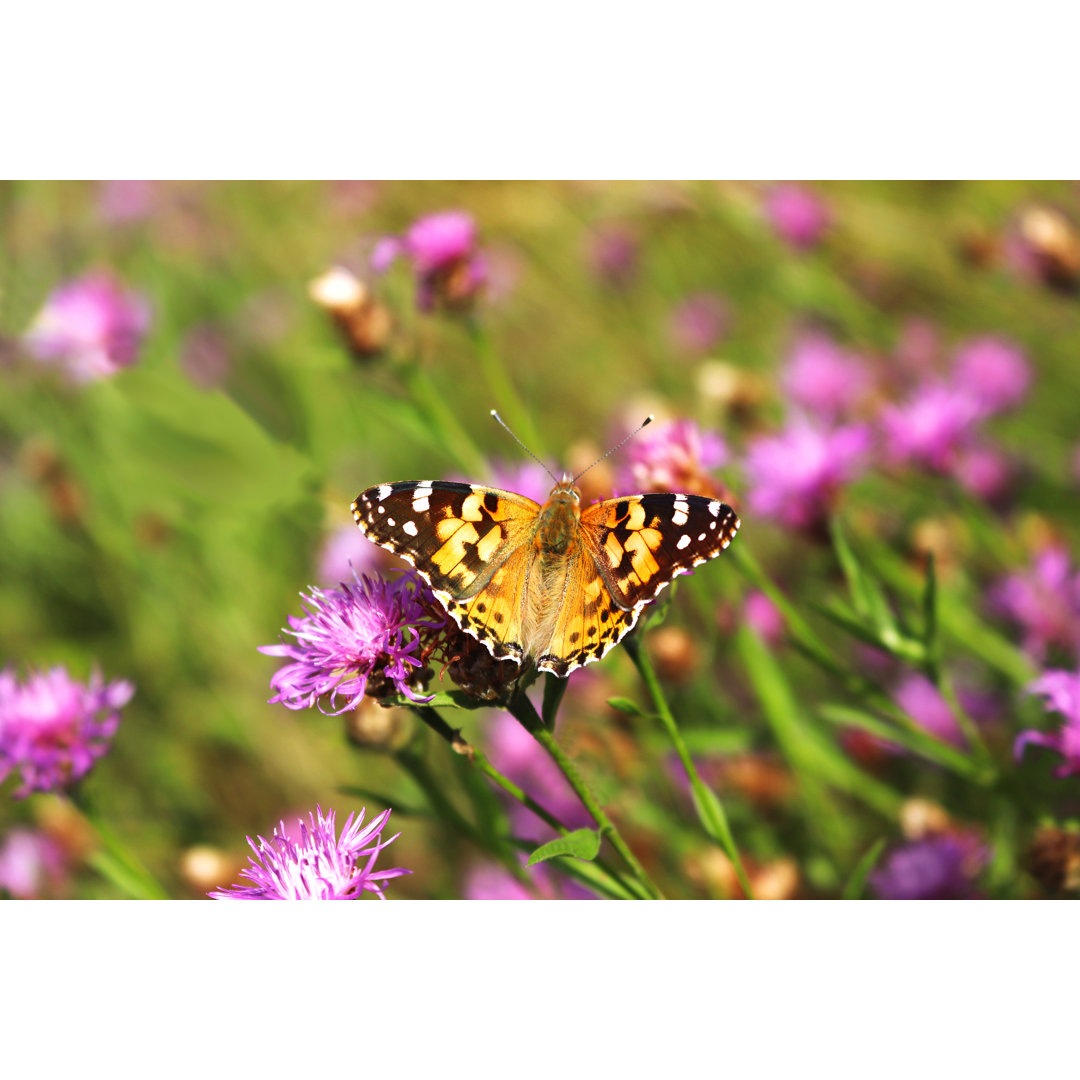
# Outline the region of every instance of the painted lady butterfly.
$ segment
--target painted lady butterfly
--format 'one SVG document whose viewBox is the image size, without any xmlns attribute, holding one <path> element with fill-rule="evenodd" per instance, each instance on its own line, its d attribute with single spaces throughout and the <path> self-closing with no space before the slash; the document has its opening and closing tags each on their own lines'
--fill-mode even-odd
<svg viewBox="0 0 1080 1080">
<path fill-rule="evenodd" d="M 444 481 L 397 482 L 374 486 L 361 493 L 351 505 L 355 521 L 370 540 L 407 560 L 424 578 L 460 628 L 482 642 L 495 658 L 534 662 L 538 668 L 563 677 L 587 663 L 600 659 L 634 627 L 643 608 L 676 576 L 711 559 L 728 547 L 740 524 L 737 514 L 723 502 L 689 494 L 653 493 L 611 499 L 582 508 L 574 480 L 564 475 L 543 506 L 524 496 L 484 486 Z"/>
</svg>

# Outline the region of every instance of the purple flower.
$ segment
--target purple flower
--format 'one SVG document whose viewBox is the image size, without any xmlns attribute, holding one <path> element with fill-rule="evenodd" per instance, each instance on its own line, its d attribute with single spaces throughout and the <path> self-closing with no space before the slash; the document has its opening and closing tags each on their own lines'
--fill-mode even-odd
<svg viewBox="0 0 1080 1080">
<path fill-rule="evenodd" d="M 901 328 L 894 352 L 895 359 L 902 368 L 913 370 L 920 374 L 927 374 L 933 370 L 940 356 L 941 348 L 940 335 L 936 326 L 929 320 L 915 317 L 905 321 Z"/>
<path fill-rule="evenodd" d="M 103 219 L 114 224 L 123 224 L 145 219 L 153 212 L 156 194 L 154 182 L 146 180 L 110 180 L 101 182 L 98 193 L 98 212 Z"/>
<path fill-rule="evenodd" d="M 0 893 L 5 892 L 17 899 L 37 899 L 46 894 L 55 894 L 64 881 L 67 861 L 62 848 L 47 834 L 27 828 L 15 827 L 8 833 L 0 850 Z"/>
<path fill-rule="evenodd" d="M 607 224 L 596 229 L 590 236 L 587 260 L 590 271 L 599 280 L 615 288 L 627 288 L 636 275 L 638 268 L 639 245 L 634 233 L 626 227 L 618 224 Z"/>
<path fill-rule="evenodd" d="M 356 707 L 366 693 L 378 698 L 398 691 L 414 701 L 431 700 L 416 694 L 410 684 L 425 673 L 420 656 L 421 630 L 440 628 L 445 622 L 434 617 L 422 602 L 425 585 L 415 572 L 408 572 L 391 581 L 361 575 L 354 577 L 354 585 L 341 583 L 337 589 L 325 590 L 312 586 L 308 597 L 301 595 L 306 614 L 300 617 L 289 616 L 289 632 L 296 641 L 258 648 L 260 652 L 292 661 L 276 671 L 270 682 L 275 694 L 269 701 L 294 709 L 313 708 L 323 695 L 329 695 L 334 716 Z M 337 707 L 339 696 L 345 702 Z"/>
<path fill-rule="evenodd" d="M 728 313 L 727 306 L 721 297 L 713 293 L 701 292 L 686 297 L 671 313 L 668 330 L 671 341 L 680 351 L 693 355 L 706 355 L 712 351 L 725 334 L 728 323 Z"/>
<path fill-rule="evenodd" d="M 796 418 L 781 434 L 756 439 L 750 445 L 745 462 L 751 509 L 788 527 L 812 530 L 823 524 L 842 489 L 862 471 L 870 445 L 870 431 L 862 424 L 831 428 L 818 426 L 803 418 Z"/>
<path fill-rule="evenodd" d="M 757 590 L 751 590 L 744 599 L 743 614 L 747 622 L 765 642 L 772 646 L 780 644 L 784 638 L 785 625 L 782 613 L 765 593 Z"/>
<path fill-rule="evenodd" d="M 25 336 L 25 344 L 32 355 L 42 361 L 59 365 L 72 381 L 81 383 L 112 375 L 136 362 L 140 346 L 150 324 L 150 307 L 140 295 L 123 289 L 112 277 L 102 273 L 94 273 L 72 281 L 53 291 Z"/>
<path fill-rule="evenodd" d="M 1027 744 L 1034 744 L 1053 750 L 1062 756 L 1064 762 L 1054 770 L 1054 775 L 1059 778 L 1080 775 L 1080 673 L 1056 669 L 1047 671 L 1028 686 L 1029 692 L 1044 698 L 1044 707 L 1061 715 L 1065 721 L 1064 725 L 1058 732 L 1046 733 L 1030 730 L 1022 732 L 1017 738 L 1014 745 L 1015 758 L 1019 761 Z"/>
<path fill-rule="evenodd" d="M 554 485 L 551 475 L 537 462 L 528 461 L 511 464 L 496 462 L 491 462 L 491 486 L 526 496 L 541 504 L 546 501 Z"/>
<path fill-rule="evenodd" d="M 1023 634 L 1023 648 L 1038 661 L 1044 661 L 1051 647 L 1059 647 L 1075 658 L 1080 644 L 1080 575 L 1072 567 L 1068 553 L 1061 547 L 1051 546 L 1039 553 L 1029 568 L 1007 577 L 992 589 L 989 596 L 991 608 L 1020 626 Z"/>
<path fill-rule="evenodd" d="M 870 374 L 864 362 L 857 354 L 843 349 L 829 337 L 819 332 L 799 336 L 790 354 L 782 378 L 784 390 L 792 402 L 806 410 L 811 415 L 827 423 L 833 422 L 850 413 L 852 409 L 865 399 L 871 388 Z"/>
<path fill-rule="evenodd" d="M 893 696 L 902 709 L 929 733 L 939 739 L 957 746 L 964 746 L 964 738 L 948 704 L 938 689 L 926 677 L 912 672 L 906 676 L 894 691 Z"/>
<path fill-rule="evenodd" d="M 487 730 L 487 749 L 489 758 L 496 769 L 516 784 L 570 829 L 589 826 L 593 822 L 590 815 L 550 757 L 517 720 L 508 714 L 503 713 L 496 716 Z M 510 819 L 516 833 L 530 839 L 548 839 L 552 831 L 526 808 L 516 801 L 507 801 Z"/>
<path fill-rule="evenodd" d="M 622 471 L 619 482 L 624 489 L 639 492 L 670 491 L 714 495 L 715 482 L 706 474 L 726 463 L 729 452 L 722 438 L 711 431 L 703 431 L 690 419 L 680 419 L 653 424 L 643 430 L 628 444 L 626 456 L 627 467 Z"/>
<path fill-rule="evenodd" d="M 325 540 L 320 551 L 318 572 L 320 583 L 331 585 L 351 578 L 357 573 L 374 572 L 380 551 L 353 523 L 345 523 L 336 528 Z"/>
<path fill-rule="evenodd" d="M 484 863 L 475 866 L 468 873 L 463 888 L 463 897 L 467 900 L 477 900 L 596 899 L 595 895 L 576 882 L 563 878 L 555 879 L 546 866 L 542 863 L 526 870 L 534 892 L 503 867 L 492 863 Z"/>
<path fill-rule="evenodd" d="M 976 838 L 968 834 L 954 832 L 934 835 L 909 843 L 893 851 L 870 878 L 879 898 L 886 900 L 974 899 L 974 883 L 987 861 L 987 850 Z"/>
<path fill-rule="evenodd" d="M 980 498 L 992 503 L 1000 499 L 1008 493 L 1012 480 L 1012 468 L 1004 455 L 993 447 L 984 443 L 978 443 L 960 449 L 953 464 L 952 473 L 964 488 Z"/>
<path fill-rule="evenodd" d="M 953 378 L 955 387 L 975 401 L 982 415 L 997 413 L 1015 406 L 1025 397 L 1031 378 L 1030 367 L 1022 350 L 1012 342 L 999 337 L 985 336 L 971 339 L 959 347 L 955 355 Z"/>
<path fill-rule="evenodd" d="M 94 671 L 87 685 L 75 681 L 62 666 L 45 673 L 31 673 L 21 686 L 10 669 L 0 670 L 0 783 L 14 770 L 20 771 L 21 785 L 14 795 L 23 798 L 32 791 L 54 791 L 71 786 L 88 772 L 96 760 L 106 753 L 120 722 L 120 710 L 134 695 L 133 684 L 121 680 L 105 684 L 99 672 Z"/>
<path fill-rule="evenodd" d="M 403 255 L 412 263 L 417 285 L 417 307 L 423 311 L 433 311 L 438 304 L 451 309 L 467 309 L 485 285 L 488 276 L 485 257 L 477 250 L 475 221 L 464 211 L 451 210 L 420 217 L 401 238 L 387 236 L 377 243 L 372 255 L 371 264 L 376 273 L 384 273 L 399 255 Z"/>
<path fill-rule="evenodd" d="M 315 814 L 309 814 L 310 826 L 301 819 L 298 823 L 299 837 L 281 821 L 269 840 L 259 836 L 256 842 L 247 837 L 255 857 L 249 857 L 250 867 L 240 871 L 240 876 L 249 880 L 251 885 L 237 884 L 207 894 L 215 900 L 356 900 L 369 891 L 384 900 L 384 881 L 412 872 L 402 868 L 374 871 L 374 865 L 380 851 L 400 835 L 382 841 L 381 834 L 392 811 L 388 809 L 362 828 L 365 811 L 362 807 L 358 817 L 351 813 L 343 826 L 340 838 L 336 836 L 335 813 L 332 809 L 324 816 L 319 806 Z"/>
<path fill-rule="evenodd" d="M 905 404 L 886 406 L 881 417 L 885 435 L 887 452 L 893 463 L 914 463 L 938 472 L 948 472 L 955 462 L 958 452 L 969 440 L 972 427 L 980 412 L 978 404 L 967 391 L 940 383 L 924 383 Z"/>
<path fill-rule="evenodd" d="M 806 187 L 791 182 L 773 186 L 767 193 L 764 206 L 766 215 L 776 234 L 789 245 L 799 250 L 810 250 L 819 244 L 830 223 L 830 216 L 827 205 L 816 193 Z"/>
</svg>

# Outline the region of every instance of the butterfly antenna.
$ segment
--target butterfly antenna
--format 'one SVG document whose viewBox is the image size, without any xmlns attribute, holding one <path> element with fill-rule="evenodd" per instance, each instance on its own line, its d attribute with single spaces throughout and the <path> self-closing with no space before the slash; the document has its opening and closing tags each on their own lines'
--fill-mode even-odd
<svg viewBox="0 0 1080 1080">
<path fill-rule="evenodd" d="M 492 409 L 491 415 L 510 435 L 523 451 L 540 465 L 557 484 L 559 482 L 557 478 L 543 461 L 526 446 L 501 418 L 496 410 Z"/>
<path fill-rule="evenodd" d="M 599 464 L 618 450 L 627 442 L 655 419 L 654 414 L 650 414 L 637 428 L 622 439 L 619 443 L 604 454 L 591 465 L 575 476 L 573 482 L 576 483 L 578 479 L 594 467 Z"/>
</svg>

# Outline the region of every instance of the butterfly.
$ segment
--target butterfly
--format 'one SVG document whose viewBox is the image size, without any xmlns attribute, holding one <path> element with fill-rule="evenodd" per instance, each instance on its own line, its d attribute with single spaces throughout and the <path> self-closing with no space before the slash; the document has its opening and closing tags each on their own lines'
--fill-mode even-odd
<svg viewBox="0 0 1080 1080">
<path fill-rule="evenodd" d="M 733 508 L 720 501 L 690 494 L 658 493 L 623 496 L 581 507 L 581 495 L 573 480 L 564 474 L 543 505 L 513 492 L 473 484 L 443 481 L 410 481 L 376 485 L 359 494 L 350 507 L 356 522 L 370 540 L 402 557 L 416 569 L 461 629 L 481 641 L 496 659 L 511 659 L 563 677 L 586 664 L 600 659 L 634 627 L 642 610 L 677 576 L 715 557 L 730 544 L 741 523 Z"/>
</svg>

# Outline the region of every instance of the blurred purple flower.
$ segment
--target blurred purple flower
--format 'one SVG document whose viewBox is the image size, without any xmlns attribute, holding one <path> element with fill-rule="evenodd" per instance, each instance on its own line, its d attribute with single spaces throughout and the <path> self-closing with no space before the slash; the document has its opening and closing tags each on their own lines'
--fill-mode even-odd
<svg viewBox="0 0 1080 1080">
<path fill-rule="evenodd" d="M 784 640 L 784 619 L 779 609 L 765 593 L 757 590 L 751 590 L 744 600 L 743 614 L 747 622 L 768 645 L 775 646 Z"/>
<path fill-rule="evenodd" d="M 359 574 L 351 586 L 342 582 L 337 589 L 325 590 L 312 586 L 308 597 L 301 594 L 306 615 L 300 617 L 288 616 L 289 632 L 296 642 L 259 647 L 260 652 L 292 661 L 276 671 L 270 682 L 275 693 L 269 703 L 281 703 L 292 710 L 315 707 L 322 695 L 329 695 L 334 716 L 356 707 L 366 694 L 377 698 L 399 692 L 415 702 L 431 700 L 415 693 L 411 683 L 425 671 L 419 656 L 422 630 L 440 628 L 445 621 L 435 618 L 421 600 L 427 585 L 411 570 L 390 581 Z M 345 702 L 336 708 L 340 696 Z"/>
<path fill-rule="evenodd" d="M 120 709 L 133 697 L 135 687 L 123 679 L 105 684 L 99 672 L 93 672 L 87 685 L 75 681 L 62 666 L 45 673 L 33 671 L 21 686 L 10 668 L 0 671 L 0 783 L 14 770 L 20 771 L 21 785 L 13 796 L 21 799 L 33 791 L 55 791 L 69 787 L 85 775 L 107 751 L 120 722 Z"/>
<path fill-rule="evenodd" d="M 487 729 L 487 754 L 495 768 L 521 788 L 547 810 L 571 829 L 588 826 L 593 823 L 590 815 L 550 757 L 516 719 L 505 713 L 499 713 Z M 552 834 L 551 830 L 526 808 L 516 801 L 508 801 L 508 812 L 516 834 L 529 839 L 548 839 Z"/>
<path fill-rule="evenodd" d="M 63 849 L 47 834 L 29 828 L 15 827 L 8 833 L 0 850 L 0 890 L 17 899 L 36 899 L 55 894 L 64 881 L 67 863 Z"/>
<path fill-rule="evenodd" d="M 1034 744 L 1053 750 L 1062 756 L 1064 762 L 1054 770 L 1054 775 L 1059 778 L 1080 775 L 1080 673 L 1056 669 L 1047 671 L 1028 686 L 1028 692 L 1043 697 L 1045 709 L 1061 714 L 1065 722 L 1060 730 L 1051 734 L 1027 729 L 1016 738 L 1014 745 L 1014 755 L 1019 762 L 1027 745 Z"/>
<path fill-rule="evenodd" d="M 856 353 L 843 349 L 827 335 L 820 333 L 807 333 L 798 338 L 788 358 L 782 378 L 782 387 L 792 402 L 806 410 L 808 414 L 827 423 L 833 422 L 847 415 L 866 398 L 872 386 L 870 373 L 864 361 Z"/>
<path fill-rule="evenodd" d="M 884 900 L 932 900 L 971 899 L 975 897 L 974 883 L 987 861 L 988 853 L 984 845 L 971 835 L 953 832 L 929 836 L 894 850 L 870 877 L 877 895 Z"/>
<path fill-rule="evenodd" d="M 979 415 L 979 408 L 975 400 L 966 392 L 942 383 L 924 383 L 904 404 L 886 406 L 881 415 L 888 455 L 893 462 L 899 464 L 912 463 L 940 472 L 946 472 L 953 466 L 959 450 L 968 442 L 972 427 Z"/>
<path fill-rule="evenodd" d="M 252 884 L 237 884 L 207 894 L 215 900 L 356 900 L 369 891 L 384 900 L 384 881 L 412 872 L 401 867 L 375 872 L 374 865 L 379 853 L 401 834 L 382 841 L 381 835 L 391 813 L 389 808 L 363 828 L 364 808 L 356 819 L 351 813 L 343 826 L 340 838 L 336 836 L 335 813 L 332 809 L 324 816 L 319 806 L 315 814 L 309 814 L 310 825 L 299 820 L 299 838 L 281 822 L 269 840 L 259 836 L 256 842 L 247 838 L 255 856 L 249 858 L 250 866 L 239 873 Z"/>
<path fill-rule="evenodd" d="M 352 579 L 355 574 L 369 573 L 374 571 L 378 562 L 379 548 L 365 537 L 353 523 L 339 525 L 324 541 L 319 557 L 318 574 L 321 583 L 328 586 Z"/>
<path fill-rule="evenodd" d="M 139 294 L 125 290 L 109 274 L 93 273 L 60 286 L 52 292 L 23 339 L 27 348 L 36 359 L 60 366 L 71 380 L 79 383 L 113 375 L 136 362 L 141 344 L 150 324 L 150 306 Z"/>
<path fill-rule="evenodd" d="M 224 380 L 230 368 L 230 358 L 227 340 L 221 330 L 209 324 L 204 324 L 191 329 L 184 338 L 180 353 L 180 366 L 193 383 L 203 389 L 211 389 L 220 385 Z"/>
<path fill-rule="evenodd" d="M 430 214 L 416 220 L 403 237 L 385 237 L 376 244 L 371 259 L 372 269 L 378 273 L 384 273 L 399 255 L 403 255 L 412 263 L 417 285 L 417 307 L 423 311 L 433 311 L 439 304 L 452 309 L 468 308 L 488 280 L 486 260 L 477 247 L 475 221 L 464 211 L 452 210 Z"/>
<path fill-rule="evenodd" d="M 765 196 L 764 209 L 771 226 L 779 237 L 791 246 L 799 250 L 808 250 L 818 245 L 830 225 L 830 214 L 826 204 L 812 189 L 793 183 L 783 183 L 771 187 Z"/>
<path fill-rule="evenodd" d="M 1024 353 L 1017 345 L 1003 338 L 991 336 L 972 338 L 956 350 L 953 372 L 953 385 L 977 403 L 981 415 L 993 414 L 1015 406 L 1025 397 L 1031 378 L 1031 371 Z"/>
<path fill-rule="evenodd" d="M 617 224 L 607 224 L 597 228 L 590 236 L 587 260 L 590 271 L 600 281 L 616 288 L 627 288 L 638 272 L 639 246 L 635 234 L 627 227 Z"/>
<path fill-rule="evenodd" d="M 552 478 L 540 464 L 534 462 L 504 463 L 496 461 L 491 463 L 492 486 L 526 496 L 541 504 L 546 501 L 554 485 Z"/>
<path fill-rule="evenodd" d="M 1075 658 L 1080 647 L 1080 574 L 1072 568 L 1068 552 L 1061 547 L 1051 546 L 1038 553 L 1030 567 L 1006 577 L 991 589 L 989 599 L 991 609 L 1020 625 L 1023 634 L 1022 647 L 1039 662 L 1045 661 L 1050 647 L 1057 646 Z"/>
<path fill-rule="evenodd" d="M 491 863 L 485 863 L 474 866 L 467 875 L 463 887 L 463 898 L 467 900 L 498 900 L 571 899 L 592 900 L 597 898 L 594 894 L 576 882 L 560 877 L 555 879 L 544 864 L 539 864 L 526 871 L 539 896 L 534 893 L 502 866 Z"/>
<path fill-rule="evenodd" d="M 929 320 L 915 317 L 905 321 L 901 328 L 900 333 L 894 352 L 895 359 L 902 368 L 914 371 L 917 375 L 924 376 L 933 371 L 940 357 L 941 349 L 940 335 L 936 326 Z"/>
<path fill-rule="evenodd" d="M 720 436 L 710 431 L 703 431 L 690 419 L 657 422 L 645 428 L 627 445 L 626 464 L 618 478 L 621 488 L 637 492 L 670 491 L 704 494 L 702 483 L 707 481 L 706 473 L 723 465 L 728 459 L 727 446 Z"/>
<path fill-rule="evenodd" d="M 145 219 L 153 213 L 155 198 L 155 185 L 153 181 L 145 180 L 108 180 L 101 183 L 98 190 L 98 212 L 103 219 L 114 224 L 125 224 Z"/>
<path fill-rule="evenodd" d="M 963 487 L 978 497 L 992 503 L 1006 495 L 1012 483 L 1013 471 L 1006 457 L 993 447 L 984 443 L 980 443 L 961 448 L 957 453 L 952 469 L 953 474 Z"/>
<path fill-rule="evenodd" d="M 790 527 L 811 530 L 823 524 L 843 487 L 855 479 L 864 468 L 871 441 L 869 430 L 861 424 L 832 428 L 820 427 L 803 418 L 795 418 L 785 430 L 775 436 L 761 437 L 751 442 L 745 461 L 750 506 L 754 511 Z"/>
<path fill-rule="evenodd" d="M 701 292 L 687 296 L 671 313 L 668 330 L 670 339 L 676 348 L 691 355 L 706 355 L 711 352 L 726 333 L 729 319 L 727 306 L 722 298 L 715 293 Z"/>
<path fill-rule="evenodd" d="M 944 697 L 931 681 L 921 674 L 908 673 L 893 692 L 894 699 L 920 726 L 933 736 L 957 746 L 964 746 L 963 735 Z"/>
</svg>

